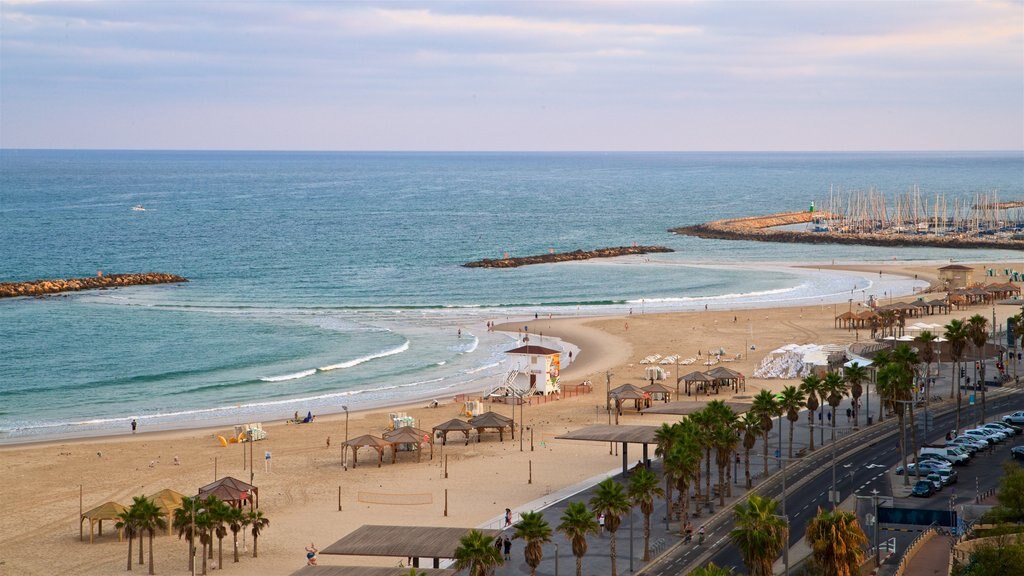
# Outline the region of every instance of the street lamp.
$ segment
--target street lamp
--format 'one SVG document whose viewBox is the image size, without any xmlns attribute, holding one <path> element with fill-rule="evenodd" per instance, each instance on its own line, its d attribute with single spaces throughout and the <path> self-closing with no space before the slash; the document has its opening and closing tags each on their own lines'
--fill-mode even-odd
<svg viewBox="0 0 1024 576">
<path fill-rule="evenodd" d="M 342 444 L 343 460 L 343 466 L 346 471 L 347 469 L 347 459 L 346 444 L 348 440 L 348 428 L 349 410 L 347 406 L 343 404 L 342 408 L 345 413 L 345 443 Z"/>
<path fill-rule="evenodd" d="M 875 561 L 876 567 L 880 565 L 879 534 L 879 521 L 878 517 L 879 505 L 879 491 L 873 488 L 871 497 L 863 496 L 855 496 L 859 499 L 871 499 L 873 506 L 874 515 L 873 520 L 873 535 L 875 555 Z"/>
<path fill-rule="evenodd" d="M 789 520 L 786 511 L 786 502 L 787 482 L 786 461 L 797 461 L 800 459 L 792 459 L 780 456 L 775 458 L 780 461 L 782 476 L 782 493 L 781 497 L 782 511 L 782 517 L 787 521 L 787 534 L 786 541 L 784 545 L 783 557 L 784 563 L 784 575 L 789 576 L 789 535 L 788 526 Z"/>
</svg>

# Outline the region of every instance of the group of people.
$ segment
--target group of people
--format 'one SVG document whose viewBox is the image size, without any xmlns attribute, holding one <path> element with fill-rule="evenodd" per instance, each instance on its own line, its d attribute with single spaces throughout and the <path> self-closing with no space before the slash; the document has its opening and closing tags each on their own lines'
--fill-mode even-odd
<svg viewBox="0 0 1024 576">
<path fill-rule="evenodd" d="M 499 553 L 503 553 L 504 560 L 511 560 L 511 548 L 512 544 L 511 539 L 507 536 L 496 536 L 494 543 L 494 547 Z"/>
</svg>

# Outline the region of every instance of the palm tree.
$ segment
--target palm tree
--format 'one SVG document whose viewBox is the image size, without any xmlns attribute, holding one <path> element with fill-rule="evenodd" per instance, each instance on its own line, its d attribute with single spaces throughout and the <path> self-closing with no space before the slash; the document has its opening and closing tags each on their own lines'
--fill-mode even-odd
<svg viewBox="0 0 1024 576">
<path fill-rule="evenodd" d="M 622 521 L 622 516 L 632 512 L 632 506 L 622 485 L 611 478 L 607 479 L 598 484 L 595 494 L 590 500 L 590 507 L 596 515 L 605 515 L 605 526 L 610 534 L 609 544 L 610 548 L 611 572 L 612 576 L 617 576 L 617 566 L 616 533 Z"/>
<path fill-rule="evenodd" d="M 790 423 L 789 432 L 789 442 L 788 457 L 793 459 L 793 449 L 794 427 L 799 418 L 799 412 L 805 406 L 806 400 L 805 393 L 795 386 L 785 386 L 781 392 L 780 407 L 786 414 Z"/>
<path fill-rule="evenodd" d="M 162 510 L 154 503 L 150 500 L 142 497 L 141 501 L 136 501 L 132 506 L 136 517 L 137 527 L 140 539 L 140 551 L 141 549 L 141 540 L 143 532 L 148 532 L 149 536 L 149 574 L 155 574 L 153 550 L 154 534 L 156 530 L 166 530 L 167 524 Z"/>
<path fill-rule="evenodd" d="M 736 429 L 737 414 L 723 403 L 717 414 L 717 423 L 712 434 L 712 442 L 716 451 L 715 458 L 718 474 L 719 505 L 724 506 L 724 500 L 727 494 L 731 497 L 731 485 L 728 481 L 730 460 L 740 441 L 739 435 Z"/>
<path fill-rule="evenodd" d="M 844 379 L 849 386 L 850 394 L 854 401 L 854 426 L 859 428 L 859 399 L 863 392 L 863 385 L 867 380 L 867 368 L 854 361 L 851 365 L 844 367 Z"/>
<path fill-rule="evenodd" d="M 677 438 L 673 445 L 671 450 L 665 457 L 663 463 L 667 481 L 671 479 L 675 486 L 680 502 L 680 534 L 683 532 L 689 516 L 689 491 L 691 484 L 695 480 L 701 461 L 700 446 L 697 442 L 698 433 L 696 425 L 688 418 L 677 424 Z M 699 506 L 695 513 L 699 515 Z"/>
<path fill-rule="evenodd" d="M 906 435 L 904 413 L 905 401 L 909 395 L 908 393 L 912 386 L 912 376 L 897 363 L 891 362 L 886 364 L 879 370 L 877 387 L 880 396 L 896 413 L 900 426 L 899 445 L 903 470 L 907 470 L 907 454 L 905 442 Z M 903 474 L 904 485 L 909 485 L 909 474 Z"/>
<path fill-rule="evenodd" d="M 831 409 L 831 425 L 832 429 L 831 434 L 831 441 L 835 443 L 836 425 L 836 410 L 842 401 L 847 392 L 847 387 L 841 376 L 835 372 L 828 372 L 822 382 L 822 392 Z"/>
<path fill-rule="evenodd" d="M 776 514 L 777 502 L 773 499 L 752 494 L 746 502 L 738 504 L 735 509 L 735 527 L 729 534 L 729 538 L 740 550 L 742 559 L 748 570 L 750 576 L 771 576 L 773 563 L 788 541 L 788 520 Z"/>
<path fill-rule="evenodd" d="M 460 544 L 454 553 L 456 571 L 467 569 L 469 576 L 487 576 L 493 572 L 493 568 L 503 564 L 502 554 L 499 549 L 493 546 L 494 539 L 472 528 L 467 534 L 460 539 Z"/>
<path fill-rule="evenodd" d="M 520 520 L 513 526 L 514 530 L 513 539 L 523 539 L 525 543 L 524 557 L 531 570 L 531 576 L 535 576 L 537 568 L 542 560 L 543 556 L 543 544 L 550 542 L 553 531 L 541 512 L 528 511 L 520 514 Z M 654 480 L 656 486 L 657 481 L 653 474 L 647 471 Z"/>
<path fill-rule="evenodd" d="M 133 543 L 136 532 L 137 521 L 131 506 L 118 514 L 118 520 L 115 526 L 118 530 L 122 530 L 128 542 L 128 549 L 127 570 L 132 571 L 133 547 Z"/>
<path fill-rule="evenodd" d="M 195 515 L 199 502 L 198 497 L 184 497 L 180 507 L 175 510 L 172 522 L 172 526 L 177 533 L 179 538 L 185 537 L 189 544 L 189 558 L 188 569 L 190 573 L 193 569 L 195 556 L 195 534 L 193 523 L 193 516 Z"/>
<path fill-rule="evenodd" d="M 841 510 L 825 511 L 818 507 L 818 514 L 807 525 L 806 538 L 812 549 L 814 563 L 826 574 L 838 576 L 857 576 L 864 557 L 864 548 L 868 542 L 867 537 L 859 525 L 856 514 Z"/>
<path fill-rule="evenodd" d="M 218 543 L 218 568 L 223 568 L 223 556 L 222 552 L 223 538 L 227 535 L 228 529 L 227 525 L 228 517 L 231 513 L 231 507 L 222 501 L 213 497 L 211 497 L 207 507 L 211 519 L 212 527 L 212 535 L 217 537 Z"/>
<path fill-rule="evenodd" d="M 980 386 L 981 394 L 981 423 L 984 423 L 986 418 L 986 398 L 985 373 L 985 365 L 982 353 L 987 342 L 988 337 L 987 328 L 988 320 L 980 314 L 976 314 L 968 319 L 968 336 L 975 349 L 976 364 L 980 364 L 976 386 Z"/>
<path fill-rule="evenodd" d="M 710 493 L 711 432 L 713 425 L 713 414 L 705 409 L 693 413 L 687 417 L 687 421 L 695 425 L 694 431 L 697 444 L 704 449 L 706 457 L 702 457 L 701 463 L 706 461 L 708 487 L 707 492 Z M 698 465 L 694 472 L 695 480 L 695 516 L 700 516 L 702 496 L 700 462 L 698 462 Z"/>
<path fill-rule="evenodd" d="M 945 327 L 945 332 L 944 336 L 949 343 L 951 358 L 954 364 L 954 373 L 956 381 L 956 391 L 957 403 L 956 422 L 955 426 L 956 430 L 960 431 L 960 418 L 962 402 L 960 372 L 961 362 L 968 338 L 967 334 L 967 330 L 962 320 L 952 319 Z M 952 387 L 950 398 L 954 397 Z"/>
<path fill-rule="evenodd" d="M 258 557 L 258 539 L 262 531 L 269 526 L 269 519 L 264 516 L 261 510 L 251 510 L 247 515 L 247 523 L 250 529 L 253 539 L 253 558 Z"/>
<path fill-rule="evenodd" d="M 733 574 L 732 570 L 720 567 L 711 562 L 706 566 L 700 567 L 689 573 L 689 576 L 730 576 Z"/>
<path fill-rule="evenodd" d="M 207 575 L 207 553 L 208 547 L 212 547 L 212 533 L 213 524 L 208 511 L 203 507 L 195 514 L 194 523 L 194 529 L 202 547 L 202 574 Z"/>
<path fill-rule="evenodd" d="M 587 534 L 596 534 L 599 528 L 594 516 L 583 502 L 572 502 L 568 506 L 562 516 L 557 530 L 562 533 L 571 541 L 573 554 L 576 558 L 576 576 L 582 576 L 582 559 L 587 551 L 587 543 L 586 538 Z"/>
<path fill-rule="evenodd" d="M 934 347 L 937 337 L 929 331 L 924 331 L 914 338 L 915 343 L 921 344 L 917 348 L 921 362 L 925 364 L 925 388 L 926 406 L 928 405 L 930 397 L 930 364 L 937 359 Z"/>
<path fill-rule="evenodd" d="M 671 425 L 664 423 L 655 431 L 655 438 L 656 444 L 655 455 L 662 458 L 664 462 L 671 451 L 677 437 L 681 432 L 679 423 Z M 667 509 L 666 513 L 668 518 L 673 518 L 672 499 L 672 488 L 673 478 L 666 460 L 663 467 L 666 487 L 664 491 Z"/>
<path fill-rule="evenodd" d="M 760 419 L 762 434 L 764 442 L 763 451 L 764 460 L 763 473 L 766 478 L 769 474 L 768 463 L 768 436 L 773 426 L 772 419 L 779 414 L 779 405 L 773 393 L 766 389 L 762 389 L 753 399 L 752 406 L 750 411 L 756 414 Z"/>
<path fill-rule="evenodd" d="M 745 485 L 748 490 L 752 488 L 752 481 L 750 473 L 750 453 L 756 443 L 756 440 L 761 431 L 761 420 L 759 416 L 752 411 L 744 414 L 737 422 L 737 428 L 742 437 L 742 444 L 744 448 L 744 453 Z"/>
<path fill-rule="evenodd" d="M 237 544 L 237 535 L 245 526 L 243 509 L 231 506 L 225 516 L 225 520 L 233 535 L 233 562 L 239 563 L 239 550 Z"/>
<path fill-rule="evenodd" d="M 628 494 L 632 503 L 639 506 L 644 518 L 644 551 L 643 562 L 650 561 L 650 518 L 654 508 L 654 498 L 664 493 L 658 485 L 657 476 L 643 467 L 636 469 L 630 479 Z"/>
<path fill-rule="evenodd" d="M 875 370 L 876 391 L 879 397 L 879 407 L 878 422 L 881 423 L 884 421 L 885 410 L 886 404 L 881 393 L 878 389 L 878 375 L 882 368 L 890 362 L 890 355 L 891 351 L 883 349 L 878 351 L 873 358 L 873 367 Z"/>
<path fill-rule="evenodd" d="M 902 371 L 907 375 L 907 382 L 903 383 L 900 398 L 908 408 L 909 426 L 911 433 L 911 452 L 916 466 L 917 458 L 917 430 L 914 420 L 915 392 L 916 388 L 915 381 L 917 374 L 916 368 L 920 362 L 917 351 L 906 344 L 901 344 L 894 349 L 891 356 L 892 362 L 900 366 Z M 916 471 L 918 481 L 920 479 L 920 471 Z"/>
<path fill-rule="evenodd" d="M 814 439 L 814 413 L 820 405 L 819 399 L 822 384 L 820 378 L 816 375 L 812 373 L 804 378 L 800 384 L 800 388 L 806 396 L 806 405 L 808 409 L 808 416 L 810 433 L 808 450 L 812 452 L 815 450 Z"/>
</svg>

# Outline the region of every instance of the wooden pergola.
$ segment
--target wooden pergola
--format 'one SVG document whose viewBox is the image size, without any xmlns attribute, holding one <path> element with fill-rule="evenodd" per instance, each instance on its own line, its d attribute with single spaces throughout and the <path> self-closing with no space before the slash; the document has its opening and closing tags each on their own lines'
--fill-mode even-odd
<svg viewBox="0 0 1024 576">
<path fill-rule="evenodd" d="M 609 391 L 609 396 L 613 403 L 618 414 L 622 415 L 622 406 L 623 402 L 630 400 L 634 401 L 634 408 L 638 413 L 642 408 L 641 404 L 650 399 L 650 395 L 639 387 L 632 384 L 625 384 Z"/>
<path fill-rule="evenodd" d="M 241 508 L 248 502 L 252 508 L 258 508 L 258 487 L 232 477 L 224 477 L 199 489 L 198 494 L 199 499 L 205 499 L 211 496 L 215 496 L 220 500 L 235 507 Z"/>
<path fill-rule="evenodd" d="M 172 535 L 173 525 L 173 517 L 175 510 L 180 509 L 185 495 L 170 489 L 164 489 L 148 497 L 161 511 L 166 518 L 168 535 Z"/>
<path fill-rule="evenodd" d="M 706 393 L 708 392 L 708 388 L 714 379 L 699 371 L 694 371 L 679 378 L 678 381 L 684 382 L 686 395 L 691 396 L 691 385 L 695 385 L 694 393 L 702 389 Z"/>
<path fill-rule="evenodd" d="M 660 426 L 614 425 L 595 425 L 572 431 L 555 438 L 562 440 L 577 440 L 609 443 L 614 442 L 621 443 L 622 465 L 622 472 L 624 476 L 628 473 L 629 460 L 627 447 L 630 443 L 642 445 L 643 461 L 646 465 L 648 458 L 648 445 L 657 444 L 656 434 Z"/>
<path fill-rule="evenodd" d="M 477 430 L 479 443 L 485 429 L 493 429 L 497 431 L 499 435 L 499 441 L 503 442 L 503 435 L 505 428 L 511 429 L 511 436 L 514 441 L 515 437 L 515 431 L 512 419 L 492 411 L 488 411 L 471 419 L 468 423 Z"/>
<path fill-rule="evenodd" d="M 732 387 L 734 391 L 745 390 L 745 377 L 739 372 L 723 366 L 719 366 L 704 373 L 715 380 L 715 390 L 723 383 Z"/>
<path fill-rule="evenodd" d="M 417 462 L 421 462 L 422 445 L 427 443 L 430 447 L 430 458 L 432 461 L 433 455 L 433 444 L 430 433 L 410 426 L 406 426 L 383 434 L 384 439 L 393 445 L 393 452 L 397 452 L 397 446 L 402 445 L 409 445 L 414 446 L 417 453 Z"/>
<path fill-rule="evenodd" d="M 660 383 L 654 382 L 642 388 L 641 390 L 650 395 L 650 400 L 657 400 L 665 402 L 670 402 L 672 394 L 676 391 Z M 648 401 L 647 406 L 651 405 Z"/>
<path fill-rule="evenodd" d="M 446 445 L 447 434 L 451 432 L 462 432 L 465 437 L 465 445 L 469 445 L 469 437 L 470 431 L 474 430 L 474 427 L 466 421 L 456 418 L 435 426 L 432 430 L 434 433 L 441 432 L 442 438 L 442 446 Z"/>
<path fill-rule="evenodd" d="M 460 539 L 468 534 L 472 528 L 450 527 L 419 527 L 384 525 L 364 525 L 320 551 L 320 555 L 366 556 L 412 558 L 414 567 L 418 567 L 420 558 L 432 559 L 434 568 L 439 568 L 441 559 L 451 559 L 460 545 Z M 500 530 L 486 529 L 475 529 L 481 533 L 492 538 L 500 534 Z"/>
<path fill-rule="evenodd" d="M 98 523 L 98 535 L 102 537 L 102 523 L 104 520 L 117 521 L 120 515 L 126 511 L 126 507 L 118 503 L 110 501 L 103 504 L 81 514 L 80 521 L 80 540 L 83 540 L 82 528 L 82 524 L 85 520 L 89 520 L 90 524 L 90 543 L 94 542 L 94 525 Z M 122 541 L 123 537 L 123 531 L 118 528 L 118 542 Z"/>
<path fill-rule="evenodd" d="M 378 467 L 382 466 L 384 449 L 388 447 L 392 448 L 393 464 L 395 460 L 394 447 L 390 441 L 369 434 L 365 434 L 347 441 L 343 443 L 343 449 L 349 448 L 352 452 L 352 456 L 353 460 L 352 465 L 354 469 L 357 465 L 357 452 L 360 447 L 370 447 L 374 449 L 378 452 Z"/>
</svg>

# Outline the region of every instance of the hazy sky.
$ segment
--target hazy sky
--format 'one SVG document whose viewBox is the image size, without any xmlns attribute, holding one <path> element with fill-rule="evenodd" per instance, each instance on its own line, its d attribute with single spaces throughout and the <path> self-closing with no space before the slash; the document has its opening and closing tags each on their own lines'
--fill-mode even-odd
<svg viewBox="0 0 1024 576">
<path fill-rule="evenodd" d="M 983 2 L 955 1 L 648 2 L 399 2 L 55 1 L 0 1 L 0 146 L 10 148 L 64 148 L 369 150 L 1024 150 L 1024 4 L 1020 0 Z"/>
</svg>

